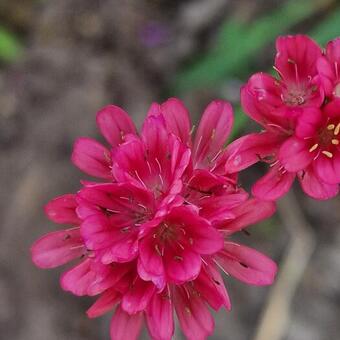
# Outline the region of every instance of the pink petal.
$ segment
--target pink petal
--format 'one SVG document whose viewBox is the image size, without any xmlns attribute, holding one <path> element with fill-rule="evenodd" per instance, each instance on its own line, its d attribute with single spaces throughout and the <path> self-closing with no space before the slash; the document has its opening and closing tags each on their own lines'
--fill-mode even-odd
<svg viewBox="0 0 340 340">
<path fill-rule="evenodd" d="M 211 196 L 201 199 L 200 210 L 200 215 L 205 218 L 209 220 L 210 222 L 221 221 L 235 217 L 234 212 L 233 214 L 232 209 L 239 205 L 247 199 L 249 195 L 245 192 L 240 191 L 239 193 L 220 195 L 222 196 Z"/>
<path fill-rule="evenodd" d="M 334 154 L 332 159 L 329 158 L 322 154 L 320 154 L 318 158 L 314 161 L 314 167 L 316 175 L 319 177 L 322 182 L 329 184 L 339 184 L 340 182 L 340 154 L 337 152 L 338 153 Z"/>
<path fill-rule="evenodd" d="M 323 110 L 323 114 L 330 118 L 335 118 L 333 119 L 339 120 L 340 116 L 340 109 L 339 111 L 340 103 L 340 98 L 336 98 L 334 99 L 324 106 Z"/>
<path fill-rule="evenodd" d="M 270 217 L 275 213 L 276 207 L 275 203 L 270 201 L 265 201 L 255 198 L 251 198 L 234 209 L 233 210 L 235 217 L 234 219 L 221 224 L 220 228 L 224 230 L 224 235 L 229 235 L 253 224 L 255 224 Z"/>
<path fill-rule="evenodd" d="M 150 302 L 146 311 L 146 319 L 149 332 L 152 338 L 156 340 L 171 340 L 174 332 L 173 308 L 171 300 L 164 292 L 159 294 L 154 294 Z"/>
<path fill-rule="evenodd" d="M 155 292 L 155 286 L 150 282 L 144 281 L 138 277 L 127 293 L 123 297 L 121 306 L 124 311 L 131 315 L 144 310 L 148 305 L 151 299 Z"/>
<path fill-rule="evenodd" d="M 302 113 L 298 118 L 295 132 L 296 136 L 302 139 L 308 137 L 313 137 L 318 131 L 323 121 L 323 115 L 321 111 L 317 108 L 310 107 L 312 108 L 305 108 Z"/>
<path fill-rule="evenodd" d="M 101 214 L 97 214 L 89 217 L 81 224 L 81 233 L 86 245 L 89 250 L 97 251 L 98 256 L 105 265 L 113 262 L 125 262 L 130 261 L 136 257 L 138 252 L 137 232 L 132 229 L 127 229 L 123 231 L 113 225 L 107 217 Z M 133 227 L 133 224 L 128 224 L 127 227 Z"/>
<path fill-rule="evenodd" d="M 61 286 L 65 291 L 69 291 L 78 296 L 82 296 L 87 295 L 88 289 L 95 279 L 95 273 L 91 269 L 91 260 L 87 259 L 78 265 L 72 268 L 63 274 L 61 278 Z"/>
<path fill-rule="evenodd" d="M 308 141 L 295 137 L 291 137 L 285 141 L 282 145 L 279 152 L 279 160 L 286 170 L 293 173 L 306 168 L 313 160 L 314 156 L 313 152 L 309 152 L 310 147 Z"/>
<path fill-rule="evenodd" d="M 261 160 L 274 155 L 278 149 L 283 140 L 282 136 L 278 135 L 268 132 L 264 132 L 258 133 L 249 134 L 238 139 L 233 142 L 226 148 L 226 152 L 228 156 L 225 166 L 226 173 L 233 173 L 245 169 Z"/>
<path fill-rule="evenodd" d="M 169 251 L 165 254 L 164 261 L 164 265 L 168 280 L 177 284 L 181 284 L 188 281 L 194 280 L 198 275 L 200 271 L 201 267 L 201 256 L 195 252 L 188 249 L 181 250 L 177 250 L 176 252 Z"/>
<path fill-rule="evenodd" d="M 171 98 L 166 101 L 160 106 L 160 110 L 165 120 L 168 131 L 174 134 L 179 137 L 183 144 L 190 144 L 190 135 L 191 125 L 189 113 L 187 109 L 184 105 L 179 99 L 175 98 Z"/>
<path fill-rule="evenodd" d="M 241 104 L 245 113 L 258 123 L 266 127 L 270 123 L 286 126 L 287 124 L 283 119 L 275 114 L 275 109 L 282 107 L 281 90 L 276 79 L 270 75 L 260 72 L 262 73 L 257 73 L 251 76 L 247 84 L 241 88 Z"/>
<path fill-rule="evenodd" d="M 203 300 L 197 295 L 191 295 L 189 299 L 187 292 L 181 287 L 177 287 L 174 291 L 174 302 L 175 308 L 180 325 L 183 332 L 188 340 L 204 340 L 208 336 L 213 333 L 214 325 L 214 320 Z"/>
<path fill-rule="evenodd" d="M 222 277 L 220 273 L 216 268 L 215 264 L 210 261 L 207 265 L 202 267 L 200 274 L 197 279 L 193 282 L 195 289 L 205 301 L 207 301 L 212 308 L 217 311 L 223 306 L 228 310 L 232 309 L 231 308 L 231 304 L 224 282 Z"/>
<path fill-rule="evenodd" d="M 152 235 L 144 238 L 140 241 L 139 248 L 139 258 L 142 264 L 143 268 L 149 275 L 149 277 L 155 277 L 156 279 L 161 276 L 164 276 L 164 271 L 163 262 L 162 258 L 157 251 L 157 242 Z"/>
<path fill-rule="evenodd" d="M 328 97 L 332 97 L 336 80 L 336 76 L 331 62 L 325 57 L 322 57 L 318 59 L 317 64 L 318 74 L 319 72 L 321 84 L 325 92 L 325 93 Z"/>
<path fill-rule="evenodd" d="M 162 273 L 158 276 L 148 272 L 145 268 L 139 256 L 139 258 L 137 262 L 137 271 L 140 278 L 146 281 L 152 281 L 157 288 L 158 292 L 163 291 L 166 285 L 166 280 L 163 269 Z"/>
<path fill-rule="evenodd" d="M 147 152 L 150 156 L 150 158 L 155 158 L 162 159 L 166 154 L 168 142 L 168 133 L 166 129 L 166 124 L 163 116 L 149 116 L 144 122 L 142 129 L 141 137 L 145 145 Z"/>
<path fill-rule="evenodd" d="M 211 102 L 205 110 L 201 119 L 195 138 L 193 150 L 193 157 L 197 168 L 203 168 L 207 167 L 221 150 L 223 147 L 231 131 L 233 122 L 233 110 L 229 102 L 218 100 Z"/>
<path fill-rule="evenodd" d="M 224 250 L 219 253 L 217 257 L 217 260 L 219 264 L 225 271 L 239 280 L 248 284 L 257 285 L 269 285 L 273 283 L 277 270 L 277 266 L 271 259 L 251 248 L 231 242 L 226 242 L 225 245 Z"/>
<path fill-rule="evenodd" d="M 44 236 L 35 242 L 31 248 L 31 252 L 32 260 L 37 267 L 44 268 L 53 268 L 64 264 L 74 259 L 79 258 L 82 256 L 85 250 L 83 241 L 80 235 L 79 227 L 75 229 L 63 230 L 50 233 Z"/>
<path fill-rule="evenodd" d="M 79 138 L 74 145 L 72 156 L 72 162 L 81 170 L 89 175 L 101 178 L 108 179 L 112 178 L 110 167 L 111 161 L 110 151 L 95 140 L 88 138 Z"/>
<path fill-rule="evenodd" d="M 212 254 L 222 249 L 223 245 L 223 236 L 213 227 L 211 225 L 208 220 L 201 217 L 195 212 L 186 206 L 184 206 L 173 209 L 169 216 L 168 215 L 167 221 L 171 224 L 183 225 L 187 236 L 185 237 L 191 237 L 191 248 L 199 254 Z"/>
<path fill-rule="evenodd" d="M 328 59 L 333 63 L 335 62 L 340 63 L 340 37 L 338 37 L 329 42 L 328 43 L 326 47 L 326 54 Z"/>
<path fill-rule="evenodd" d="M 111 340 L 137 340 L 142 327 L 143 321 L 143 315 L 141 312 L 133 315 L 130 315 L 123 310 L 120 305 L 118 306 L 114 315 L 112 319 L 110 328 Z"/>
<path fill-rule="evenodd" d="M 339 184 L 328 184 L 321 181 L 315 173 L 313 167 L 309 167 L 303 172 L 298 175 L 299 180 L 302 188 L 305 193 L 315 199 L 322 200 L 326 200 L 336 196 L 339 191 Z"/>
<path fill-rule="evenodd" d="M 116 291 L 114 289 L 110 289 L 101 294 L 101 295 L 92 306 L 88 309 L 86 313 L 89 318 L 95 318 L 103 315 L 114 308 L 115 305 L 119 302 L 120 298 L 120 294 Z"/>
<path fill-rule="evenodd" d="M 125 134 L 135 134 L 136 132 L 135 127 L 133 122 L 127 113 L 119 107 L 114 105 L 109 105 L 104 108 L 97 113 L 96 121 L 97 119 L 97 124 L 102 134 L 111 146 L 115 147 L 123 142 Z"/>
<path fill-rule="evenodd" d="M 79 225 L 81 221 L 78 217 L 75 210 L 77 206 L 77 203 L 75 199 L 76 195 L 72 194 L 66 194 L 55 198 L 48 203 L 45 207 L 45 212 L 49 219 L 56 223 L 62 224 L 66 224 Z"/>
<path fill-rule="evenodd" d="M 252 192 L 254 196 L 260 199 L 274 201 L 278 199 L 287 193 L 291 187 L 293 182 L 295 178 L 295 173 L 283 172 L 279 169 L 279 165 L 278 165 L 271 168 L 267 173 L 267 174 L 260 179 L 254 184 L 252 188 Z"/>
<path fill-rule="evenodd" d="M 297 69 L 299 81 L 303 81 L 315 76 L 317 71 L 316 68 L 317 59 L 322 56 L 321 48 L 312 39 L 305 35 L 295 35 L 293 36 L 289 35 L 279 37 L 276 41 L 276 45 L 277 53 L 275 61 L 275 65 L 280 71 L 285 81 L 290 81 L 297 82 L 296 69 Z"/>
</svg>

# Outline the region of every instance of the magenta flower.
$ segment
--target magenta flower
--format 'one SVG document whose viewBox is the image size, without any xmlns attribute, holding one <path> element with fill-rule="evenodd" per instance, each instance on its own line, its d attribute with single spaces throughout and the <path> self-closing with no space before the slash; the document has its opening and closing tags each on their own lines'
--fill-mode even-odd
<svg viewBox="0 0 340 340">
<path fill-rule="evenodd" d="M 191 124 L 187 110 L 178 99 L 170 99 L 161 105 L 153 103 L 139 135 L 127 113 L 115 106 L 108 106 L 97 114 L 97 125 L 109 144 L 108 148 L 89 138 L 77 139 L 71 159 L 79 168 L 89 174 L 103 179 L 107 182 L 82 182 L 83 186 L 76 195 L 64 195 L 50 202 L 46 207 L 47 216 L 56 223 L 71 224 L 71 228 L 50 233 L 37 241 L 32 248 L 32 258 L 35 264 L 43 268 L 52 268 L 76 259 L 76 265 L 64 273 L 61 279 L 62 288 L 76 295 L 100 296 L 88 312 L 89 317 L 96 317 L 115 309 L 111 325 L 111 339 L 136 339 L 145 320 L 151 337 L 157 340 L 171 339 L 174 330 L 173 313 L 176 312 L 181 328 L 188 339 L 204 339 L 213 332 L 214 324 L 208 306 L 216 310 L 223 308 L 230 309 L 230 302 L 219 268 L 245 283 L 256 285 L 267 285 L 273 282 L 276 271 L 275 263 L 253 249 L 231 242 L 228 238 L 234 233 L 273 214 L 275 207 L 274 203 L 252 198 L 237 185 L 237 175 L 226 175 L 225 164 L 228 155 L 223 148 L 232 126 L 232 110 L 230 104 L 216 100 L 205 109 L 193 143 L 191 139 Z"/>
<path fill-rule="evenodd" d="M 242 170 L 259 161 L 267 162 L 271 167 L 266 175 L 256 182 L 252 189 L 253 195 L 261 199 L 276 200 L 289 191 L 294 180 L 297 177 L 305 193 L 314 198 L 322 200 L 334 197 L 338 192 L 339 179 L 336 168 L 337 160 L 337 120 L 336 116 L 337 102 L 324 109 L 325 95 L 331 91 L 323 85 L 331 83 L 325 80 L 325 75 L 330 73 L 325 71 L 323 76 L 318 73 L 318 69 L 326 70 L 325 64 L 328 62 L 315 42 L 303 35 L 297 35 L 277 38 L 277 52 L 274 69 L 278 72 L 280 79 L 276 79 L 267 74 L 255 74 L 241 90 L 241 101 L 244 111 L 253 119 L 263 126 L 264 131 L 241 137 L 228 147 L 228 159 L 226 163 L 226 172 L 233 173 Z M 335 67 L 333 48 L 329 47 L 328 58 L 333 61 L 332 71 Z M 333 76 L 332 81 L 332 92 L 336 81 Z M 330 172 L 334 175 L 327 179 Z"/>
<path fill-rule="evenodd" d="M 325 56 L 319 58 L 317 65 L 318 71 L 320 75 L 321 82 L 326 93 L 328 97 L 333 98 L 340 97 L 340 38 L 336 38 L 328 43 L 326 47 L 326 51 Z"/>
</svg>

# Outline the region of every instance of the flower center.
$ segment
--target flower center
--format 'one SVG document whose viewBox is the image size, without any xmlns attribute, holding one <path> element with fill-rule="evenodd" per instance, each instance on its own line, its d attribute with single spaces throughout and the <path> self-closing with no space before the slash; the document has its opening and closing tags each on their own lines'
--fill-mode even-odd
<svg viewBox="0 0 340 340">
<path fill-rule="evenodd" d="M 286 90 L 282 95 L 282 99 L 285 104 L 289 106 L 297 106 L 302 105 L 306 102 L 306 98 L 308 95 L 307 91 L 304 86 L 298 87 L 294 86 Z"/>
<path fill-rule="evenodd" d="M 339 132 L 340 134 L 340 123 L 334 124 L 335 123 L 331 123 L 326 126 L 326 128 L 321 130 L 318 137 L 318 142 L 314 144 L 310 147 L 309 152 L 319 151 L 318 152 L 316 158 L 320 153 L 320 152 L 325 156 L 329 158 L 333 158 L 333 149 L 340 144 L 339 137 L 340 137 Z"/>
</svg>

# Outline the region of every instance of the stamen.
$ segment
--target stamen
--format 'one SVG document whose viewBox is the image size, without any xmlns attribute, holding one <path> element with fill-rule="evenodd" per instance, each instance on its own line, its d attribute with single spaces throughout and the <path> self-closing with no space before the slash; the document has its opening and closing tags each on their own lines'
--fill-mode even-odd
<svg viewBox="0 0 340 340">
<path fill-rule="evenodd" d="M 277 67 L 273 66 L 273 69 L 277 72 L 281 79 L 283 79 L 284 78 L 282 73 L 281 72 Z"/>
<path fill-rule="evenodd" d="M 143 181 L 140 177 L 137 170 L 135 170 L 135 174 L 138 179 L 142 185 L 143 185 L 146 190 L 147 188 L 147 187 Z"/>
<path fill-rule="evenodd" d="M 329 124 L 327 127 L 328 130 L 333 130 L 335 127 L 335 125 L 333 124 Z"/>
<path fill-rule="evenodd" d="M 313 145 L 309 150 L 309 152 L 313 152 L 314 151 L 318 148 L 319 144 L 317 143 Z"/>
<path fill-rule="evenodd" d="M 214 139 L 216 133 L 216 129 L 213 129 L 211 135 L 211 139 Z"/>
<path fill-rule="evenodd" d="M 333 145 L 339 145 L 339 140 L 337 139 L 332 139 L 332 141 L 331 141 Z"/>
<path fill-rule="evenodd" d="M 157 164 L 159 169 L 159 173 L 162 173 L 162 168 L 160 163 L 157 157 L 156 156 L 155 160 Z"/>
<path fill-rule="evenodd" d="M 156 244 L 155 247 L 155 249 L 159 256 L 162 256 L 162 254 L 159 248 L 158 244 Z"/>
<path fill-rule="evenodd" d="M 334 130 L 334 135 L 337 136 L 339 134 L 340 130 L 340 123 L 338 123 Z"/>
<path fill-rule="evenodd" d="M 322 151 L 322 155 L 323 153 L 326 157 L 331 158 L 333 157 L 333 154 L 331 152 L 327 151 Z"/>
</svg>

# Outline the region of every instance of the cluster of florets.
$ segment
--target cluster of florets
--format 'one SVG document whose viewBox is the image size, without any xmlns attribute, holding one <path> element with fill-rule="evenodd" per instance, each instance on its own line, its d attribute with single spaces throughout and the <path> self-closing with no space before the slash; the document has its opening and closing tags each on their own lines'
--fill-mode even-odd
<svg viewBox="0 0 340 340">
<path fill-rule="evenodd" d="M 276 200 L 289 191 L 296 176 L 304 192 L 313 198 L 322 200 L 331 198 L 338 194 L 340 178 L 340 37 L 328 42 L 325 52 L 311 39 L 303 35 L 278 37 L 276 44 L 277 51 L 274 69 L 278 74 L 277 78 L 265 73 L 258 73 L 253 75 L 241 91 L 241 103 L 245 112 L 254 120 L 261 124 L 264 130 L 260 133 L 244 136 L 230 145 L 231 156 L 228 162 L 228 169 L 230 173 L 237 172 L 259 161 L 263 161 L 269 164 L 271 170 L 253 186 L 253 193 L 256 197 L 272 200 Z"/>
<path fill-rule="evenodd" d="M 70 227 L 47 234 L 32 246 L 32 257 L 35 264 L 43 268 L 57 267 L 72 261 L 77 263 L 62 275 L 60 286 L 78 296 L 99 296 L 87 312 L 89 317 L 95 317 L 114 310 L 111 325 L 111 340 L 137 339 L 145 320 L 150 336 L 156 340 L 170 340 L 174 332 L 174 312 L 187 339 L 204 339 L 214 331 L 214 321 L 209 309 L 231 309 L 231 303 L 220 271 L 222 271 L 248 284 L 267 285 L 273 282 L 276 272 L 275 262 L 253 249 L 233 242 L 230 236 L 272 215 L 275 210 L 275 200 L 287 191 L 297 175 L 305 192 L 314 197 L 324 199 L 337 195 L 340 173 L 340 158 L 338 136 L 340 129 L 340 121 L 338 61 L 340 62 L 340 40 L 329 42 L 325 56 L 313 41 L 303 36 L 279 38 L 277 44 L 278 51 L 275 64 L 280 80 L 261 73 L 253 76 L 242 90 L 241 99 L 246 112 L 265 127 L 265 132 L 243 136 L 225 148 L 225 143 L 232 129 L 233 115 L 231 105 L 224 101 L 213 101 L 206 109 L 195 134 L 187 110 L 181 101 L 173 98 L 160 105 L 152 104 L 139 134 L 127 113 L 117 106 L 107 106 L 97 114 L 97 126 L 107 142 L 107 147 L 89 137 L 76 140 L 72 156 L 73 163 L 88 175 L 100 178 L 98 182 L 82 181 L 82 186 L 77 193 L 60 196 L 48 203 L 45 210 L 50 220 Z M 255 184 L 252 197 L 238 185 L 237 173 L 260 160 L 270 163 L 271 171 Z"/>
</svg>

